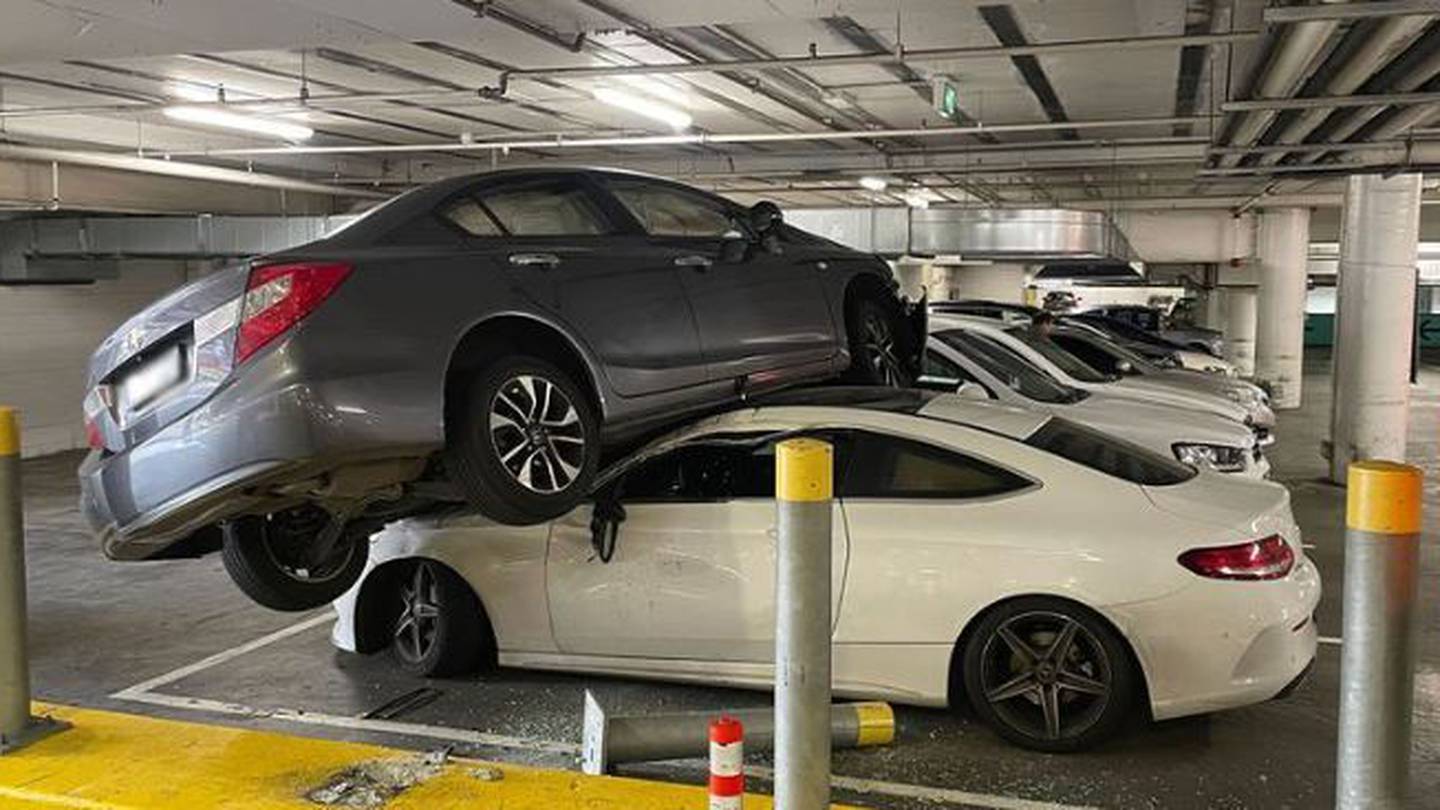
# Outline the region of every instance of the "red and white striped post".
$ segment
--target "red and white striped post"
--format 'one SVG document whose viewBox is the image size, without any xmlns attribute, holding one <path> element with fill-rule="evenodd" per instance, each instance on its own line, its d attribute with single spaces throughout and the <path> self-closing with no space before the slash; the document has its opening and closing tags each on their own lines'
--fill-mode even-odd
<svg viewBox="0 0 1440 810">
<path fill-rule="evenodd" d="M 709 776 L 709 810 L 742 810 L 744 787 L 743 756 L 743 725 L 738 719 L 723 715 L 710 721 L 709 732 L 710 769 Z"/>
</svg>

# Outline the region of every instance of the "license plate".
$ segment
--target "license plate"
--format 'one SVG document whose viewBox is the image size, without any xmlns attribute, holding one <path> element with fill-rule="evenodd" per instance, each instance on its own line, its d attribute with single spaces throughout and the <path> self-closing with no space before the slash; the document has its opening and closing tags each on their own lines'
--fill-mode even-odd
<svg viewBox="0 0 1440 810">
<path fill-rule="evenodd" d="M 120 385 L 121 403 L 124 411 L 133 412 L 146 407 L 184 379 L 185 371 L 182 346 L 176 345 L 151 358 L 124 377 Z"/>
</svg>

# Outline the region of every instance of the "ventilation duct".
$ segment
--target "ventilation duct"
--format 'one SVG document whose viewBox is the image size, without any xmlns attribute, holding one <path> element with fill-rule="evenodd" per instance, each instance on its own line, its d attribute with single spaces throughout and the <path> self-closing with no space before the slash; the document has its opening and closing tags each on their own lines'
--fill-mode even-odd
<svg viewBox="0 0 1440 810">
<path fill-rule="evenodd" d="M 1126 239 L 1105 212 L 1051 209 L 937 208 L 838 208 L 834 209 L 799 209 L 785 212 L 787 222 L 850 247 L 887 256 L 916 255 L 958 256 L 963 260 L 984 260 L 1034 264 L 1056 261 L 1109 261 L 1127 263 L 1138 260 Z"/>
</svg>

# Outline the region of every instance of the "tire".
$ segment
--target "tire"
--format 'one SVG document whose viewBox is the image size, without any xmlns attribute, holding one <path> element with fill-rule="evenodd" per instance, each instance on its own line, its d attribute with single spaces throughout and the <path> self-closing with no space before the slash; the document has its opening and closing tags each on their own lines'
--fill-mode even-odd
<svg viewBox="0 0 1440 810">
<path fill-rule="evenodd" d="M 962 665 L 965 689 L 974 711 L 1003 738 L 1023 748 L 1054 753 L 1071 752 L 1091 748 L 1113 735 L 1131 714 L 1136 702 L 1138 677 L 1124 641 L 1094 612 L 1067 600 L 1047 597 L 1025 597 L 1001 604 L 985 615 L 966 643 Z M 1054 706 L 1053 715 L 1045 706 Z"/>
<path fill-rule="evenodd" d="M 553 519 L 575 508 L 588 493 L 598 466 L 600 447 L 598 418 L 586 392 L 570 375 L 548 361 L 526 356 L 509 356 L 482 369 L 465 383 L 460 395 L 449 410 L 451 427 L 446 456 L 446 468 L 475 510 L 496 521 L 512 525 L 527 525 Z"/>
<path fill-rule="evenodd" d="M 898 387 L 907 387 L 914 382 L 914 374 L 904 359 L 908 342 L 904 337 L 907 325 L 899 307 L 892 302 L 884 302 L 872 296 L 859 296 L 847 307 L 846 326 L 851 365 L 842 377 L 843 381 L 856 384 Z"/>
<path fill-rule="evenodd" d="M 447 566 L 421 558 L 394 579 L 394 587 L 382 596 L 395 609 L 381 612 L 390 622 L 390 649 L 392 657 L 403 670 L 420 677 L 447 677 L 471 673 L 484 665 L 493 666 L 495 655 L 493 634 L 482 606 L 470 586 Z"/>
<path fill-rule="evenodd" d="M 329 517 L 320 512 L 321 517 L 307 515 L 303 518 L 288 516 L 245 517 L 225 523 L 222 528 L 222 563 L 233 582 L 254 602 L 276 611 L 295 612 L 318 608 L 333 602 L 356 582 L 365 568 L 369 545 L 362 533 L 343 532 L 327 561 L 306 560 L 307 542 L 313 541 Z"/>
</svg>

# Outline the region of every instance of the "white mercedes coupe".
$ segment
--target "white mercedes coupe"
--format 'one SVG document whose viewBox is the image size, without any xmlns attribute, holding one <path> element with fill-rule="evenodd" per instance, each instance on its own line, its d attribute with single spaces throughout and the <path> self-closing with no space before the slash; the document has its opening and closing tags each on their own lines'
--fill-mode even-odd
<svg viewBox="0 0 1440 810">
<path fill-rule="evenodd" d="M 1021 746 L 1053 752 L 1095 745 L 1137 712 L 1159 719 L 1231 708 L 1276 698 L 1299 683 L 1314 658 L 1320 578 L 1303 551 L 1285 487 L 1203 471 L 1055 416 L 930 392 L 834 388 L 775 395 L 759 405 L 704 420 L 652 444 L 608 470 L 591 502 L 548 524 L 515 528 L 461 513 L 399 521 L 373 537 L 367 572 L 338 602 L 333 642 L 344 650 L 368 653 L 390 648 L 403 668 L 434 677 L 496 665 L 769 689 L 773 678 L 775 564 L 774 441 L 797 434 L 824 436 L 836 446 L 833 552 L 834 689 L 837 695 L 937 707 L 968 702 L 1001 736 Z"/>
</svg>

